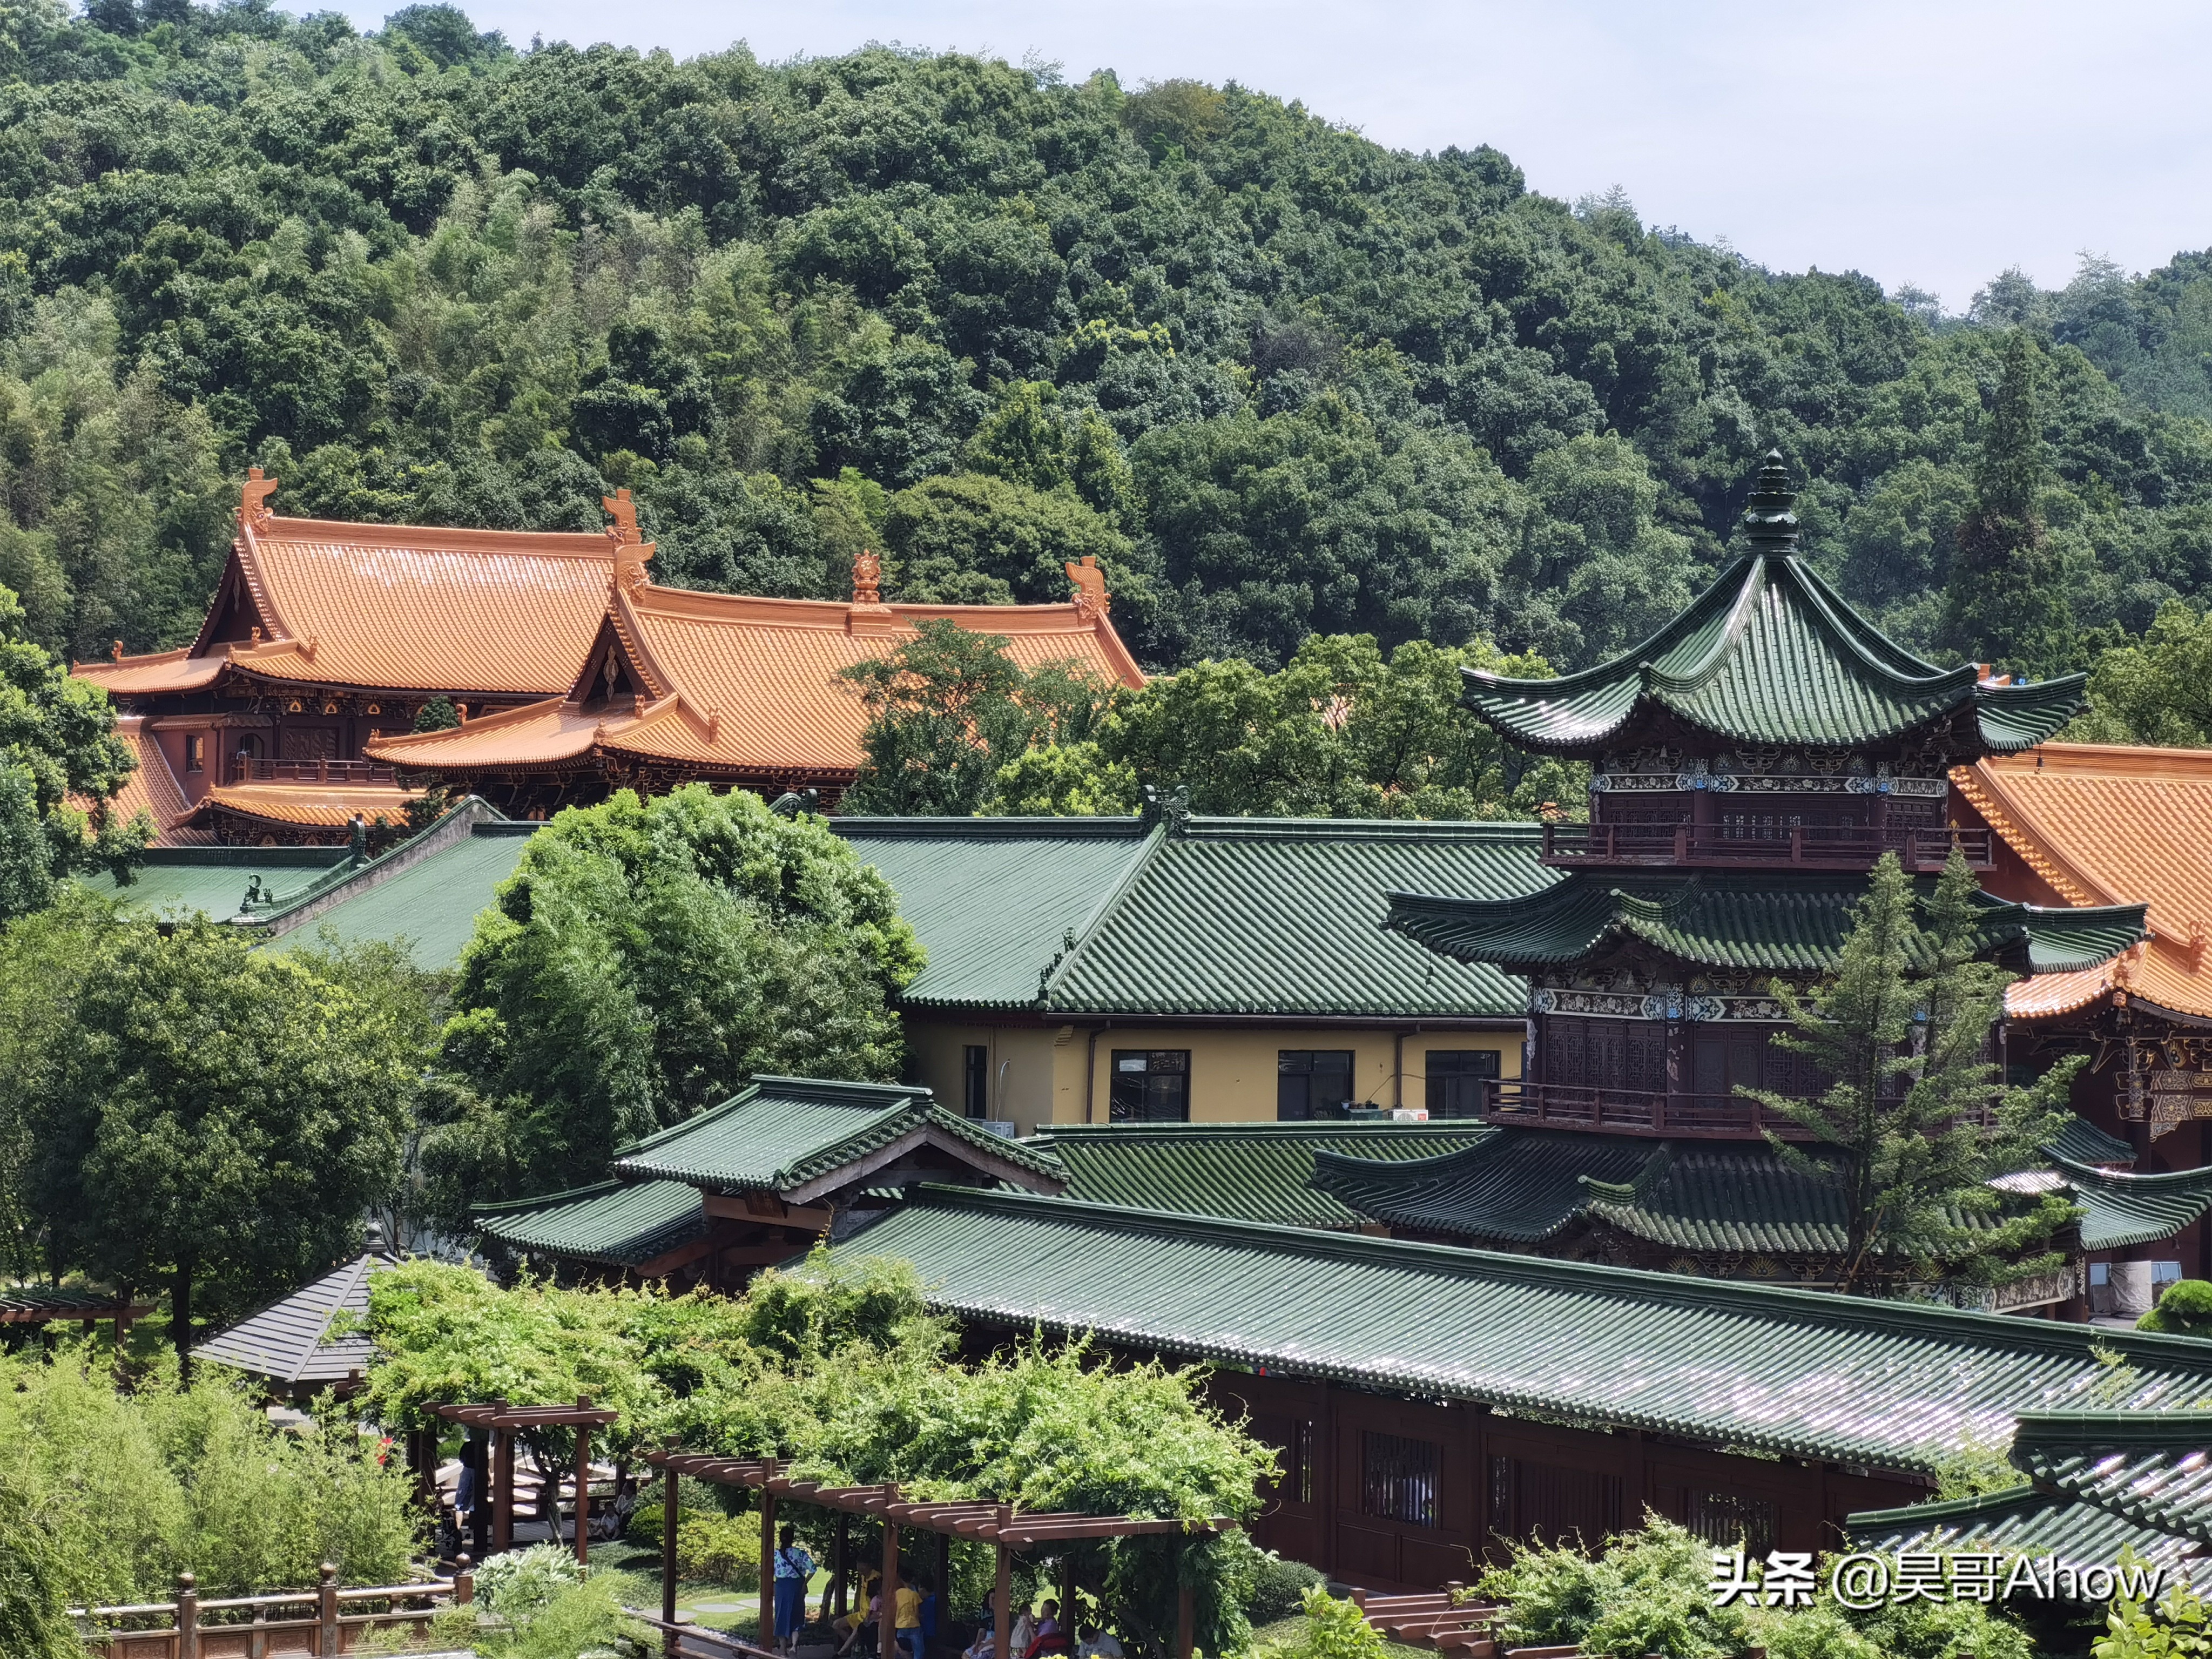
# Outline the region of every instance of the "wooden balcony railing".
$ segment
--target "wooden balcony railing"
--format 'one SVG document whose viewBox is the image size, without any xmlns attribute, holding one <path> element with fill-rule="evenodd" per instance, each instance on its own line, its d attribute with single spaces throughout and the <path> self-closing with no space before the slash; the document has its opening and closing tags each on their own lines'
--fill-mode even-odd
<svg viewBox="0 0 2212 1659">
<path fill-rule="evenodd" d="M 329 783 L 349 785 L 391 784 L 396 781 L 393 769 L 389 764 L 362 760 L 319 759 L 315 760 L 279 759 L 240 755 L 231 757 L 226 783 L 276 782 Z"/>
<path fill-rule="evenodd" d="M 1924 872 L 1941 871 L 1955 844 L 1973 868 L 1986 869 L 1992 864 L 1992 834 L 1988 829 L 1941 826 L 1891 827 L 1762 826 L 1556 823 L 1544 828 L 1543 860 L 1557 866 L 1632 865 L 1771 868 L 1792 866 L 1835 869 L 1870 867 L 1884 852 L 1895 852 L 1906 869 Z"/>
<path fill-rule="evenodd" d="M 453 1578 L 385 1587 L 340 1588 L 335 1566 L 325 1563 L 316 1589 L 248 1596 L 201 1600 L 191 1573 L 180 1574 L 174 1601 L 71 1609 L 84 1634 L 88 1655 L 106 1659 L 289 1659 L 289 1656 L 335 1655 L 349 1651 L 374 1634 L 386 1650 L 422 1641 L 440 1608 L 473 1602 L 473 1576 L 464 1555 Z"/>
<path fill-rule="evenodd" d="M 1743 1096 L 1599 1089 L 1510 1081 L 1486 1081 L 1484 1121 L 1498 1124 L 1577 1129 L 1653 1137 L 1749 1139 L 1769 1128 L 1788 1139 L 1811 1139 L 1794 1121 Z"/>
</svg>

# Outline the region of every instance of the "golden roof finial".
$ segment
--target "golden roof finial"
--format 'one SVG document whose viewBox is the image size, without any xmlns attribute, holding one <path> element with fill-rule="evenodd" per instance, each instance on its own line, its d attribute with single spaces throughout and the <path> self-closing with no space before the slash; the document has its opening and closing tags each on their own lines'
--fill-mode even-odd
<svg viewBox="0 0 2212 1659">
<path fill-rule="evenodd" d="M 882 572 L 882 561 L 872 550 L 864 549 L 853 561 L 853 602 L 857 605 L 876 605 L 882 603 L 879 588 Z"/>
</svg>

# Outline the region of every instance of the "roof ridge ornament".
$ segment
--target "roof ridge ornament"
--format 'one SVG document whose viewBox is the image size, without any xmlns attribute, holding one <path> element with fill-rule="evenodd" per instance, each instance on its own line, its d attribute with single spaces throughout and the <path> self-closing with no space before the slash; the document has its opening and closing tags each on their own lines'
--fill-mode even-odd
<svg viewBox="0 0 2212 1659">
<path fill-rule="evenodd" d="M 852 574 L 853 603 L 856 605 L 876 605 L 881 604 L 880 586 L 883 568 L 881 558 L 872 550 L 864 548 L 853 560 Z"/>
<path fill-rule="evenodd" d="M 1098 566 L 1096 555 L 1085 555 L 1079 560 L 1065 562 L 1064 568 L 1073 587 L 1073 601 L 1078 617 L 1085 620 L 1098 620 L 1108 617 L 1111 599 L 1105 585 L 1105 574 Z"/>
<path fill-rule="evenodd" d="M 1741 520 L 1753 554 L 1767 556 L 1790 557 L 1797 554 L 1799 522 L 1794 512 L 1796 495 L 1780 450 L 1773 447 L 1765 458 Z"/>
<path fill-rule="evenodd" d="M 602 497 L 603 507 L 611 520 L 605 527 L 605 533 L 612 544 L 615 582 L 622 592 L 633 593 L 647 581 L 644 565 L 653 555 L 656 544 L 643 541 L 638 523 L 636 506 L 628 486 L 618 487 L 614 495 Z"/>
<path fill-rule="evenodd" d="M 242 528 L 255 532 L 264 529 L 275 516 L 266 500 L 278 487 L 279 480 L 264 477 L 264 469 L 258 465 L 249 466 L 247 477 L 242 486 L 240 504 L 237 514 Z"/>
</svg>

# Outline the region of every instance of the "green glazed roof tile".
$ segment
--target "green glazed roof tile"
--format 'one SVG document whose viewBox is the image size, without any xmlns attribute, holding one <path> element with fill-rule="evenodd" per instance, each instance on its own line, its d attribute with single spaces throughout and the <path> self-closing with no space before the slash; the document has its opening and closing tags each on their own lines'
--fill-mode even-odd
<svg viewBox="0 0 2212 1659">
<path fill-rule="evenodd" d="M 416 966 L 431 971 L 455 969 L 473 933 L 477 915 L 494 903 L 499 888 L 514 872 L 537 825 L 478 824 L 472 834 L 384 878 L 338 894 L 335 903 L 274 939 L 270 948 L 283 951 L 318 944 L 326 927 L 343 942 L 404 939 L 410 945 Z"/>
<path fill-rule="evenodd" d="M 1411 942 L 1382 933 L 1388 888 L 1412 885 L 1503 898 L 1541 890 L 1559 878 L 1540 862 L 1540 830 L 1533 824 L 1200 817 L 1146 831 L 1132 820 L 840 819 L 832 823 L 892 884 L 928 955 L 928 966 L 901 997 L 906 1007 L 1018 1007 L 1055 1014 L 1231 1014 L 1518 1018 L 1526 988 L 1487 963 L 1443 963 Z"/>
<path fill-rule="evenodd" d="M 2056 1156 L 2093 1165 L 2133 1164 L 2137 1155 L 2130 1143 L 2109 1133 L 2077 1115 L 2070 1115 L 2062 1132 L 2045 1145 L 2044 1150 Z"/>
<path fill-rule="evenodd" d="M 1640 718 L 1656 712 L 1724 739 L 1761 744 L 1868 744 L 1938 726 L 1949 727 L 1955 753 L 2010 752 L 2052 737 L 2080 708 L 2085 678 L 2080 674 L 2029 685 L 1982 686 L 1972 664 L 1946 670 L 1911 655 L 1857 614 L 1797 554 L 1793 501 L 1778 455 L 1770 455 L 1746 520 L 1752 550 L 1656 634 L 1613 661 L 1552 680 L 1517 680 L 1468 669 L 1464 703 L 1504 737 L 1529 749 L 1594 755 Z"/>
<path fill-rule="evenodd" d="M 117 898 L 128 912 L 153 916 L 181 916 L 198 914 L 219 920 L 238 915 L 251 884 L 258 878 L 264 890 L 285 896 L 313 885 L 348 860 L 345 848 L 179 847 L 149 849 L 130 882 L 118 884 L 108 872 L 81 878 L 90 890 Z"/>
<path fill-rule="evenodd" d="M 2074 1200 L 2084 1211 L 2079 1226 L 2083 1248 L 2093 1250 L 2122 1248 L 2169 1238 L 2212 1208 L 2212 1167 L 2144 1174 L 2111 1171 L 2053 1153 L 2053 1162 L 2066 1178 Z"/>
<path fill-rule="evenodd" d="M 1080 930 L 1151 850 L 1159 834 L 1133 818 L 840 818 L 830 820 L 864 862 L 877 867 L 899 894 L 900 909 L 926 948 L 927 963 L 901 995 L 902 1006 L 917 1008 L 947 1006 L 1029 1007 L 1036 999 L 1040 976 L 1058 960 L 1070 930 Z"/>
<path fill-rule="evenodd" d="M 2009 1462 L 2033 1483 L 1985 1497 L 1852 1515 L 1846 1526 L 1861 1547 L 1893 1549 L 1973 1543 L 2031 1554 L 2055 1553 L 2063 1565 L 2111 1566 L 2124 1547 L 2156 1565 L 2174 1569 L 2212 1545 L 2212 1409 L 2031 1411 L 2019 1414 Z"/>
<path fill-rule="evenodd" d="M 1318 1159 L 1341 1153 L 1368 1160 L 1423 1159 L 1489 1139 L 1500 1132 L 1475 1123 L 1357 1124 L 1255 1122 L 1229 1125 L 1058 1126 L 1026 1143 L 1054 1152 L 1068 1173 L 1065 1196 L 1079 1200 L 1304 1227 L 1350 1230 L 1367 1218 L 1310 1182 Z"/>
<path fill-rule="evenodd" d="M 629 1267 L 647 1261 L 705 1234 L 707 1224 L 701 1192 L 697 1187 L 672 1180 L 629 1183 L 611 1181 L 540 1197 L 475 1206 L 471 1212 L 480 1232 L 520 1251 L 534 1251 L 566 1260 Z"/>
<path fill-rule="evenodd" d="M 1525 896 L 1498 899 L 1392 890 L 1387 927 L 1456 961 L 1488 962 L 1525 971 L 1580 962 L 1611 941 L 1638 939 L 1690 964 L 1814 974 L 1832 970 L 1868 879 L 1857 874 L 1654 872 L 1575 872 L 1553 887 Z M 1986 948 L 2007 965 L 2032 973 L 2063 971 L 2108 960 L 2143 936 L 2143 906 L 2041 908 L 1981 896 Z M 1932 891 L 1932 878 L 1917 883 L 1923 893 Z"/>
<path fill-rule="evenodd" d="M 613 1171 L 625 1181 L 672 1180 L 713 1190 L 790 1193 L 919 1132 L 931 1133 L 941 1145 L 965 1148 L 1058 1186 L 1061 1170 L 1051 1154 L 1001 1136 L 943 1109 L 928 1090 L 918 1085 L 866 1084 L 762 1075 L 731 1100 L 616 1152 Z"/>
<path fill-rule="evenodd" d="M 1497 1253 L 930 1186 L 831 1254 L 909 1260 L 944 1311 L 994 1324 L 1097 1333 L 1105 1340 L 1400 1392 L 1480 1401 L 1502 1409 L 1673 1434 L 1707 1443 L 1892 1468 L 1929 1468 L 1956 1449 L 2008 1436 L 2018 1414 L 2097 1399 L 2115 1376 L 2094 1350 L 2108 1346 L 2130 1361 L 2119 1408 L 2160 1408 L 2212 1400 L 2212 1343 Z"/>
</svg>

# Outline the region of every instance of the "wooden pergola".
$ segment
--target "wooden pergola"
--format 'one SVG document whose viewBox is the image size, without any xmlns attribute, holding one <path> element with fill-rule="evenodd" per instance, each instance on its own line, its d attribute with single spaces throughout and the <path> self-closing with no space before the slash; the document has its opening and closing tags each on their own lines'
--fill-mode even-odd
<svg viewBox="0 0 2212 1659">
<path fill-rule="evenodd" d="M 646 1453 L 646 1462 L 665 1474 L 661 1620 L 667 1652 L 676 1653 L 678 1476 L 750 1488 L 763 1494 L 759 1646 L 773 1644 L 774 1540 L 779 1498 L 832 1509 L 840 1515 L 836 1575 L 845 1572 L 845 1518 L 854 1516 L 878 1520 L 884 1526 L 880 1594 L 880 1659 L 898 1659 L 896 1608 L 899 1582 L 899 1534 L 902 1528 L 934 1533 L 939 1540 L 938 1592 L 945 1593 L 949 1541 L 957 1537 L 993 1543 L 997 1548 L 993 1659 L 1009 1659 L 1012 1556 L 1036 1547 L 1140 1535 L 1212 1534 L 1239 1524 L 1227 1517 L 1199 1521 L 1091 1515 L 1076 1511 L 1019 1511 L 1013 1505 L 981 1502 L 913 1502 L 901 1498 L 897 1483 L 841 1487 L 789 1477 L 777 1460 L 741 1460 L 660 1449 Z M 1175 1659 L 1191 1659 L 1194 1637 L 1194 1602 L 1189 1587 L 1179 1589 Z M 1071 1566 L 1061 1598 L 1064 1617 L 1074 1618 Z"/>
<path fill-rule="evenodd" d="M 121 1351 L 130 1324 L 154 1312 L 154 1304 L 134 1302 L 127 1289 L 116 1295 L 34 1285 L 0 1285 L 0 1325 L 45 1325 L 59 1322 L 78 1322 L 88 1333 L 94 1322 L 106 1319 L 114 1322 L 116 1348 Z"/>
<path fill-rule="evenodd" d="M 591 1429 L 616 1423 L 620 1413 L 611 1408 L 593 1407 L 589 1395 L 580 1395 L 572 1406 L 514 1406 L 502 1400 L 468 1404 L 430 1404 L 424 1407 L 429 1413 L 468 1427 L 479 1446 L 471 1541 L 477 1559 L 513 1547 L 514 1493 L 514 1437 L 517 1431 L 538 1428 L 570 1428 L 575 1434 L 576 1512 L 574 1544 L 579 1564 L 588 1561 L 589 1446 Z M 489 1540 L 486 1540 L 486 1485 L 490 1496 Z"/>
</svg>

